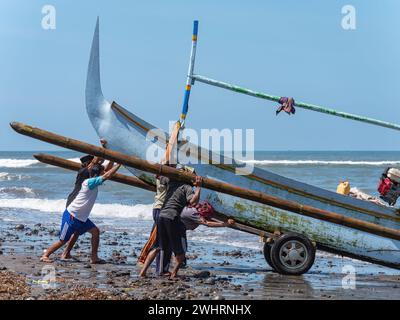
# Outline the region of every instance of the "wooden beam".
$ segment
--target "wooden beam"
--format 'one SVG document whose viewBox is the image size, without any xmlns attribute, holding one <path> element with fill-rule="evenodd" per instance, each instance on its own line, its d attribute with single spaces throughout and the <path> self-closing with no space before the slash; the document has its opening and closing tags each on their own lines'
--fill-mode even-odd
<svg viewBox="0 0 400 320">
<path fill-rule="evenodd" d="M 332 212 L 269 195 L 261 192 L 240 187 L 224 182 L 204 177 L 203 180 L 203 187 L 208 189 L 253 201 L 306 216 L 352 228 L 362 231 L 397 240 L 400 240 L 400 230 L 393 229 L 365 221 L 349 217 L 333 212 Z M 144 171 L 165 176 L 184 183 L 192 184 L 196 176 L 190 173 L 167 166 L 140 159 L 139 158 L 93 145 L 84 142 L 59 135 L 37 128 L 26 125 L 22 123 L 14 122 L 9 125 L 17 132 L 24 135 L 56 145 L 77 151 L 87 153 L 107 159 L 128 166 Z"/>
</svg>

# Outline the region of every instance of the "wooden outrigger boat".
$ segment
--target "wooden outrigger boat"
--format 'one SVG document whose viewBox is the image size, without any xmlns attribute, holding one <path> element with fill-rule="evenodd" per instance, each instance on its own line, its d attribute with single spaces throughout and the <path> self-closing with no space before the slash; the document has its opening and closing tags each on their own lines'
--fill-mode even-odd
<svg viewBox="0 0 400 320">
<path fill-rule="evenodd" d="M 376 204 L 342 195 L 275 174 L 256 167 L 250 175 L 235 175 L 235 170 L 241 170 L 242 163 L 218 155 L 219 160 L 218 165 L 209 159 L 215 160 L 209 151 L 183 140 L 178 142 L 178 150 L 184 152 L 190 150 L 191 165 L 197 173 L 210 181 L 202 193 L 202 198 L 207 199 L 217 211 L 240 222 L 241 230 L 262 236 L 265 241 L 264 255 L 268 263 L 278 272 L 288 274 L 301 274 L 308 271 L 314 262 L 315 248 L 326 251 L 394 268 L 400 269 L 400 215 L 395 208 Z M 168 142 L 168 134 L 150 124 L 114 102 L 110 103 L 103 97 L 100 79 L 99 46 L 99 25 L 97 21 L 91 49 L 86 86 L 86 105 L 88 116 L 99 137 L 107 139 L 107 151 L 62 137 L 52 137 L 31 127 L 25 128 L 18 124 L 11 124 L 16 131 L 52 143 L 79 151 L 100 155 L 112 160 L 121 161 L 137 178 L 154 186 L 154 175 L 160 167 L 140 162 L 137 158 L 145 159 L 147 151 L 155 145 L 164 151 Z M 185 119 L 190 91 L 190 84 L 197 80 L 207 83 L 206 79 L 221 87 L 227 86 L 231 90 L 238 87 L 226 84 L 193 74 L 197 29 L 196 23 L 188 76 L 188 86 L 185 93 L 184 110 L 181 120 Z M 394 124 L 339 112 L 335 115 L 396 129 L 400 127 Z M 165 168 L 165 174 L 188 180 L 188 174 L 178 174 L 171 168 Z M 238 92 L 249 94 L 268 99 L 267 95 L 252 94 L 253 91 L 241 88 Z M 321 108 L 320 112 L 332 114 L 332 110 Z M 236 192 L 232 186 L 238 186 L 240 192 Z M 279 205 L 279 199 L 289 205 Z M 213 187 L 221 181 L 221 187 Z M 246 197 L 246 189 L 252 196 Z"/>
<path fill-rule="evenodd" d="M 242 199 L 219 192 L 204 190 L 203 196 L 214 205 L 217 211 L 225 213 L 246 224 L 265 231 L 294 232 L 305 236 L 317 244 L 320 249 L 395 268 L 400 269 L 400 242 L 365 232 L 285 211 L 252 201 Z M 400 216 L 395 208 L 380 205 L 342 195 L 275 174 L 256 167 L 251 175 L 238 175 L 234 173 L 234 165 L 196 164 L 198 159 L 208 155 L 208 151 L 181 141 L 179 148 L 199 151 L 191 154 L 197 174 L 226 182 L 306 205 L 326 210 L 393 229 L 400 230 Z M 110 103 L 103 97 L 100 80 L 99 49 L 99 26 L 97 22 L 91 50 L 86 87 L 86 106 L 89 117 L 98 135 L 108 140 L 108 148 L 141 158 L 146 158 L 146 152 L 153 143 L 157 143 L 163 151 L 166 146 L 166 141 L 150 139 L 148 135 L 152 130 L 160 130 L 114 102 Z M 188 82 L 206 78 L 193 75 L 195 47 L 194 42 L 189 70 Z M 287 264 L 288 269 L 299 270 L 306 259 L 301 259 L 303 247 L 297 253 L 300 259 L 292 265 Z M 368 119 L 370 123 L 381 125 L 399 130 L 399 126 L 363 117 L 359 119 Z M 145 180 L 153 179 L 147 173 L 128 168 L 137 176 Z M 345 114 L 348 119 L 359 120 L 356 115 Z"/>
</svg>

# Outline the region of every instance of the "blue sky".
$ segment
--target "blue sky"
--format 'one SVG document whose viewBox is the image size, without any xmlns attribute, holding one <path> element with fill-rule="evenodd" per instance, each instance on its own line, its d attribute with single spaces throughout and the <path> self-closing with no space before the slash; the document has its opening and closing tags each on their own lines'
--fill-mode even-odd
<svg viewBox="0 0 400 320">
<path fill-rule="evenodd" d="M 44 1 L 0 0 L 0 150 L 49 150 L 55 147 L 15 134 L 7 124 L 15 120 L 93 143 L 97 138 L 86 114 L 84 103 L 84 91 L 88 58 L 96 17 L 100 16 L 101 67 L 103 90 L 107 100 L 114 100 L 153 124 L 167 129 L 169 120 L 176 120 L 180 113 L 190 48 L 192 20 L 200 20 L 199 38 L 195 72 L 210 77 L 276 95 L 291 96 L 298 100 L 393 122 L 400 123 L 400 84 L 399 1 L 333 1 L 207 1 L 68 1 L 48 0 Z M 298 109 L 295 116 L 275 115 L 274 103 L 244 96 L 198 83 L 193 88 L 187 125 L 196 128 L 255 128 L 255 149 L 262 150 L 400 150 L 398 143 L 399 132 Z M 350 3 L 356 8 L 357 30 L 344 30 L 341 26 L 341 7 Z M 56 30 L 44 30 L 41 26 L 42 15 L 41 10 L 44 4 L 54 5 L 57 11 Z"/>
</svg>

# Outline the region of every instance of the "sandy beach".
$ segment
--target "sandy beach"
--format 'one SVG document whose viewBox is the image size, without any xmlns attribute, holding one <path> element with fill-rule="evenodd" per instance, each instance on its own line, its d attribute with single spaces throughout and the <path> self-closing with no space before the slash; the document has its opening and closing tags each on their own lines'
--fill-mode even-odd
<svg viewBox="0 0 400 320">
<path fill-rule="evenodd" d="M 145 239 L 139 239 L 126 232 L 103 232 L 100 251 L 108 263 L 103 265 L 89 265 L 90 237 L 86 236 L 81 237 L 74 251 L 77 261 L 61 261 L 57 255 L 54 263 L 46 264 L 39 262 L 40 253 L 48 244 L 56 239 L 55 228 L 37 225 L 9 225 L 8 230 L 3 228 L 0 237 L 0 299 L 27 299 L 31 300 L 54 299 L 170 299 L 178 300 L 201 299 L 210 300 L 239 299 L 381 299 L 400 299 L 400 272 L 398 271 L 324 253 L 318 254 L 314 267 L 306 274 L 301 276 L 285 276 L 274 273 L 264 260 L 260 250 L 242 249 L 235 249 L 225 246 L 216 246 L 213 250 L 203 244 L 189 243 L 188 267 L 180 271 L 183 278 L 176 280 L 155 276 L 153 272 L 149 272 L 149 277 L 144 279 L 138 277 L 137 256 Z M 345 275 L 342 269 L 344 265 L 354 266 L 356 273 L 356 289 L 346 289 L 342 288 L 342 280 Z M 47 277 L 53 272 L 54 277 Z"/>
</svg>

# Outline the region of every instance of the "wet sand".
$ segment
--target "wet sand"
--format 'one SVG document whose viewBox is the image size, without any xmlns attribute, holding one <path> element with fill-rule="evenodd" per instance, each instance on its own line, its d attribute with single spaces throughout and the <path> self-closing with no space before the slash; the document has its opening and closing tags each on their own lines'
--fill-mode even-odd
<svg viewBox="0 0 400 320">
<path fill-rule="evenodd" d="M 179 272 L 184 278 L 176 280 L 171 280 L 165 277 L 155 277 L 151 269 L 148 278 L 143 279 L 138 277 L 137 256 L 146 238 L 131 235 L 128 231 L 108 231 L 101 234 L 100 256 L 109 262 L 103 265 L 89 265 L 90 236 L 86 235 L 80 238 L 73 253 L 79 261 L 61 261 L 58 254 L 54 263 L 48 264 L 38 262 L 43 249 L 57 239 L 57 228 L 43 226 L 39 224 L 26 226 L 10 225 L 0 230 L 0 299 L 27 299 L 32 300 L 49 299 L 204 299 L 208 300 L 241 299 L 400 299 L 400 271 L 323 253 L 318 255 L 314 266 L 307 274 L 300 276 L 285 276 L 274 273 L 264 260 L 261 251 L 250 249 L 200 243 L 189 243 L 188 266 Z M 356 289 L 346 289 L 342 287 L 342 280 L 346 275 L 342 269 L 346 264 L 356 271 Z"/>
</svg>

